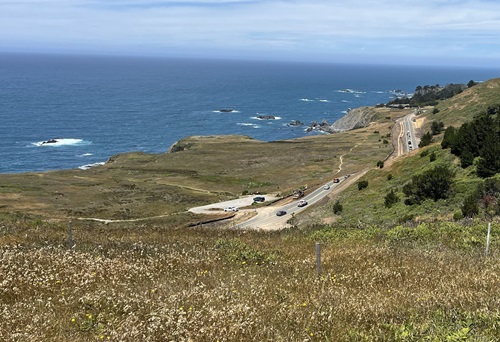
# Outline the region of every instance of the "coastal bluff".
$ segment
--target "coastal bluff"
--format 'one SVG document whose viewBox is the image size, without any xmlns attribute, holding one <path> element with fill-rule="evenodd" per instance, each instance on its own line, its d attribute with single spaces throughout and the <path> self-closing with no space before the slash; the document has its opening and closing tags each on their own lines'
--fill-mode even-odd
<svg viewBox="0 0 500 342">
<path fill-rule="evenodd" d="M 365 106 L 352 109 L 348 113 L 328 127 L 325 127 L 325 131 L 332 133 L 341 132 L 364 127 L 368 126 L 373 120 L 376 115 L 376 109 L 372 106 Z"/>
</svg>

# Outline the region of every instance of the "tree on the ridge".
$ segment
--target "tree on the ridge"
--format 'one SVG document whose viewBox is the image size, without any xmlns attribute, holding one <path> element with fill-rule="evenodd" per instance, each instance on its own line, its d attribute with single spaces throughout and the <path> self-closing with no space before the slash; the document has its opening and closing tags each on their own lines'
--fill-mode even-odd
<svg viewBox="0 0 500 342">
<path fill-rule="evenodd" d="M 471 80 L 467 83 L 467 87 L 470 88 L 476 85 L 477 83 L 475 81 Z"/>
</svg>

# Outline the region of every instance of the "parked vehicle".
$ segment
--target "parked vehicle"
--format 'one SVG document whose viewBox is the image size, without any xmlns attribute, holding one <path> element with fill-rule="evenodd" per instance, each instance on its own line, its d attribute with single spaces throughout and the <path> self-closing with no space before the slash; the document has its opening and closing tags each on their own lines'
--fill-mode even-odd
<svg viewBox="0 0 500 342">
<path fill-rule="evenodd" d="M 236 212 L 240 209 L 239 208 L 232 206 L 230 207 L 228 207 L 223 210 L 226 212 Z"/>
<path fill-rule="evenodd" d="M 308 203 L 308 202 L 304 200 L 300 200 L 298 203 L 298 207 L 303 207 L 307 205 Z"/>
<path fill-rule="evenodd" d="M 256 196 L 258 197 L 254 197 L 253 200 L 255 202 L 263 202 L 265 201 L 265 197 L 261 196 Z"/>
<path fill-rule="evenodd" d="M 286 211 L 281 210 L 276 213 L 277 216 L 282 216 L 286 215 Z"/>
</svg>

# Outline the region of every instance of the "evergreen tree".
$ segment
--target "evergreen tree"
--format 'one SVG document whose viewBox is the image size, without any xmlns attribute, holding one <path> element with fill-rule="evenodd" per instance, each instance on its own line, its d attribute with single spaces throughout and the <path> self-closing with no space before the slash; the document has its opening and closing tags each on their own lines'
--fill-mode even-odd
<svg viewBox="0 0 500 342">
<path fill-rule="evenodd" d="M 494 175 L 500 171 L 500 136 L 497 134 L 489 134 L 485 139 L 483 147 L 480 152 L 480 158 L 477 165 L 477 173 L 479 177 L 485 178 L 490 177 Z"/>
<path fill-rule="evenodd" d="M 390 208 L 391 207 L 395 204 L 399 202 L 399 198 L 392 188 L 391 191 L 388 193 L 386 195 L 384 199 L 384 204 L 386 208 Z"/>
<path fill-rule="evenodd" d="M 426 171 L 421 174 L 412 177 L 412 180 L 403 187 L 403 192 L 407 197 L 404 204 L 419 204 L 426 199 L 432 199 L 435 201 L 446 198 L 448 197 L 452 187 L 454 174 L 446 165 L 439 165 L 432 169 Z"/>
<path fill-rule="evenodd" d="M 445 149 L 450 148 L 453 144 L 456 138 L 456 135 L 457 131 L 455 127 L 451 126 L 450 126 L 446 128 L 443 139 L 441 145 L 443 149 Z"/>
<path fill-rule="evenodd" d="M 465 198 L 461 208 L 462 213 L 463 217 L 473 217 L 479 214 L 479 208 L 477 199 L 475 195 L 475 194 L 468 196 Z"/>
<path fill-rule="evenodd" d="M 433 141 L 432 136 L 430 132 L 428 132 L 423 135 L 419 144 L 418 147 L 422 148 L 428 145 Z"/>
<path fill-rule="evenodd" d="M 337 215 L 343 210 L 343 206 L 342 205 L 339 201 L 338 199 L 334 204 L 333 209 L 335 215 Z"/>
</svg>

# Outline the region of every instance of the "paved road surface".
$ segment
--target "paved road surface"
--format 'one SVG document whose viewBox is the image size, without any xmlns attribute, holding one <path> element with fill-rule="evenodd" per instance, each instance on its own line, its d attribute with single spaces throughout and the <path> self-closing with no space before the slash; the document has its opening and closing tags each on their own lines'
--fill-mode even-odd
<svg viewBox="0 0 500 342">
<path fill-rule="evenodd" d="M 339 178 L 339 183 L 335 183 L 331 181 L 327 183 L 300 199 L 307 201 L 309 204 L 303 207 L 298 207 L 298 199 L 292 202 L 282 206 L 274 206 L 262 208 L 257 211 L 257 215 L 246 221 L 237 225 L 238 228 L 270 229 L 276 229 L 276 227 L 286 227 L 290 225 L 286 223 L 292 216 L 292 214 L 296 214 L 326 197 L 332 191 L 344 181 L 348 176 L 346 176 Z M 277 216 L 276 213 L 281 210 L 286 212 L 286 214 L 282 216 Z M 323 189 L 325 185 L 329 186 L 328 190 Z"/>
</svg>

